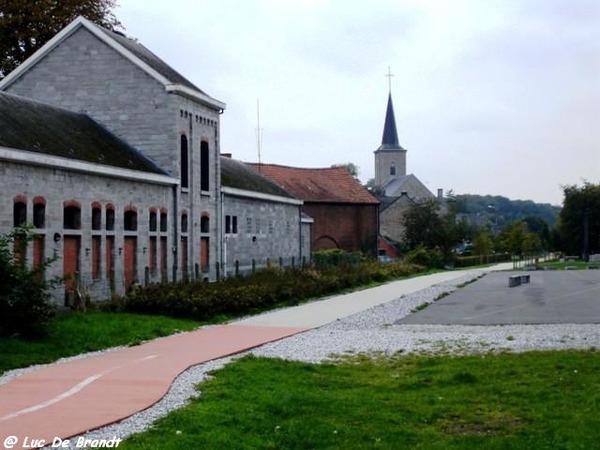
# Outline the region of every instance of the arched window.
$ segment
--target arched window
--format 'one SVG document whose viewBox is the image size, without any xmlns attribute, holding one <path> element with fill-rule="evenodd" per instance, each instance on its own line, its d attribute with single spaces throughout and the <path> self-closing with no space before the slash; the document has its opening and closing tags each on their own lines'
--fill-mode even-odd
<svg viewBox="0 0 600 450">
<path fill-rule="evenodd" d="M 396 174 L 396 167 L 395 162 L 391 162 L 390 167 L 390 176 L 395 176 Z"/>
<path fill-rule="evenodd" d="M 114 206 L 111 204 L 107 204 L 106 207 L 106 230 L 111 231 L 115 229 L 115 213 Z"/>
<path fill-rule="evenodd" d="M 136 231 L 137 229 L 137 212 L 134 207 L 129 207 L 125 210 L 124 215 L 124 230 L 127 231 Z"/>
<path fill-rule="evenodd" d="M 149 214 L 149 231 L 154 232 L 158 231 L 157 230 L 157 213 L 155 209 L 151 207 Z"/>
<path fill-rule="evenodd" d="M 209 161 L 209 145 L 207 141 L 202 141 L 200 147 L 200 168 L 201 172 L 200 177 L 200 187 L 202 191 L 209 191 L 210 189 L 209 176 L 210 172 Z"/>
<path fill-rule="evenodd" d="M 181 166 L 180 168 L 181 172 L 180 179 L 182 188 L 189 188 L 189 166 L 188 161 L 189 157 L 188 150 L 188 141 L 186 135 L 181 135 L 180 142 L 180 160 Z"/>
<path fill-rule="evenodd" d="M 46 202 L 43 197 L 35 197 L 33 201 L 34 202 L 33 219 L 34 224 L 35 228 L 42 229 L 40 228 L 45 228 L 45 208 Z"/>
<path fill-rule="evenodd" d="M 160 231 L 162 232 L 166 232 L 167 230 L 167 211 L 163 209 L 162 209 L 160 213 Z"/>
<path fill-rule="evenodd" d="M 208 215 L 202 215 L 201 218 L 200 226 L 202 234 L 203 233 L 209 233 L 210 229 L 210 224 Z"/>
<path fill-rule="evenodd" d="M 183 233 L 187 233 L 188 231 L 188 216 L 186 212 L 183 212 L 181 216 L 181 232 Z"/>
<path fill-rule="evenodd" d="M 102 211 L 101 206 L 99 203 L 96 203 L 92 204 L 92 230 L 101 230 L 102 220 Z"/>
<path fill-rule="evenodd" d="M 13 208 L 13 223 L 14 227 L 18 227 L 24 225 L 27 219 L 27 210 L 26 199 L 20 197 L 16 197 L 14 201 Z"/>
<path fill-rule="evenodd" d="M 72 201 L 63 203 L 63 229 L 81 229 L 81 208 L 80 204 L 74 201 Z"/>
</svg>

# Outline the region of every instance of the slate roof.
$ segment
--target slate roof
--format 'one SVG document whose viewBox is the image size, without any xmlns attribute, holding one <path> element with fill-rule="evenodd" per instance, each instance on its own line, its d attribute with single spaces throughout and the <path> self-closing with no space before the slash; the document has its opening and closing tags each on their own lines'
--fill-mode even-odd
<svg viewBox="0 0 600 450">
<path fill-rule="evenodd" d="M 400 146 L 397 131 L 396 124 L 391 93 L 390 91 L 387 106 L 381 145 L 377 151 L 399 151 L 397 150 L 406 151 Z"/>
<path fill-rule="evenodd" d="M 221 184 L 225 187 L 235 188 L 283 197 L 290 198 L 295 198 L 290 193 L 267 178 L 259 174 L 246 164 L 240 161 L 235 160 L 221 155 Z"/>
<path fill-rule="evenodd" d="M 0 146 L 12 149 L 29 151 L 37 153 L 110 166 L 165 175 L 165 172 L 127 143 L 110 132 L 85 114 L 76 113 L 21 97 L 0 92 Z"/>
<path fill-rule="evenodd" d="M 299 168 L 269 164 L 248 163 L 249 166 L 287 191 L 297 198 L 305 201 L 314 202 L 347 203 L 372 204 L 379 204 L 378 200 L 374 197 L 344 168 Z"/>
<path fill-rule="evenodd" d="M 96 25 L 94 25 L 112 39 L 116 41 L 137 57 L 143 61 L 161 75 L 174 84 L 179 84 L 200 92 L 206 95 L 206 93 L 201 90 L 191 82 L 143 45 L 137 41 L 127 37 L 120 33 L 111 31 Z"/>
</svg>

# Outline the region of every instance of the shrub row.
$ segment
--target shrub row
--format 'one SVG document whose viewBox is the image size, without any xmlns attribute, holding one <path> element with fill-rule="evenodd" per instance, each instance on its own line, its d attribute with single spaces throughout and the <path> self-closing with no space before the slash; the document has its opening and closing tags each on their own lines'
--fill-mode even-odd
<svg viewBox="0 0 600 450">
<path fill-rule="evenodd" d="M 480 256 L 476 255 L 474 256 L 470 256 L 456 257 L 454 262 L 454 266 L 458 268 L 461 267 L 466 267 L 484 264 L 506 262 L 511 261 L 511 255 L 507 253 L 492 254 L 494 255 Z"/>
<path fill-rule="evenodd" d="M 425 270 L 422 266 L 404 263 L 382 264 L 375 262 L 362 262 L 351 267 L 319 269 L 312 267 L 289 269 L 265 269 L 247 277 L 233 277 L 214 283 L 197 282 L 185 283 L 168 283 L 139 288 L 130 293 L 124 298 L 123 309 L 133 312 L 189 318 L 204 321 L 222 315 L 242 315 L 268 309 L 277 306 L 289 306 L 298 304 L 301 300 L 333 294 L 340 291 L 374 282 L 379 282 L 412 275 Z"/>
</svg>

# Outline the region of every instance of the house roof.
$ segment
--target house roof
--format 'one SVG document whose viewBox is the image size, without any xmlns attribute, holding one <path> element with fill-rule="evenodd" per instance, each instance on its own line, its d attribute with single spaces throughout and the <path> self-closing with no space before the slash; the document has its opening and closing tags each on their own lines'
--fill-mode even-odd
<svg viewBox="0 0 600 450">
<path fill-rule="evenodd" d="M 374 197 L 344 168 L 300 168 L 269 164 L 248 163 L 249 166 L 281 187 L 299 199 L 310 202 L 356 203 L 369 204 L 379 204 L 378 200 Z"/>
<path fill-rule="evenodd" d="M 113 134 L 85 114 L 76 113 L 18 96 L 0 92 L 0 147 L 25 151 L 116 167 L 165 175 L 165 172 L 124 141 Z"/>
<path fill-rule="evenodd" d="M 377 151 L 407 151 L 400 146 L 397 131 L 395 118 L 392 99 L 391 92 L 389 94 L 384 125 L 381 145 Z"/>
<path fill-rule="evenodd" d="M 164 86 L 167 91 L 177 93 L 191 98 L 213 108 L 223 110 L 226 104 L 209 96 L 176 71 L 165 62 L 145 47 L 136 41 L 121 34 L 107 30 L 80 16 L 62 30 L 24 62 L 0 81 L 0 90 L 4 89 L 35 65 L 41 59 L 76 31 L 82 28 L 86 29 L 107 45 L 115 50 Z"/>
<path fill-rule="evenodd" d="M 388 181 L 382 188 L 383 192 L 388 196 L 397 196 L 397 192 L 402 192 L 403 188 L 409 189 L 411 184 L 414 186 L 416 183 L 425 192 L 428 197 L 435 197 L 424 184 L 413 174 L 407 174 L 409 175 L 399 176 Z M 411 197 L 417 197 L 414 192 L 407 190 L 407 194 Z"/>
<path fill-rule="evenodd" d="M 288 198 L 294 198 L 290 193 L 267 178 L 261 175 L 243 162 L 232 159 L 229 157 L 221 156 L 221 186 L 240 189 Z"/>
</svg>

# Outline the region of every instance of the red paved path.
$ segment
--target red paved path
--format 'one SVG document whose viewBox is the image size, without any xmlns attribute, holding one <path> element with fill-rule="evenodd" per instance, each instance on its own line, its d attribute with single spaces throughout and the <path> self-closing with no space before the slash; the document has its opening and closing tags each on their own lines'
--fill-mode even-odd
<svg viewBox="0 0 600 450">
<path fill-rule="evenodd" d="M 54 365 L 27 373 L 0 386 L 0 449 L 6 448 L 4 444 L 7 437 L 16 436 L 19 442 L 13 448 L 23 448 L 24 439 L 43 439 L 48 445 L 56 437 L 67 438 L 119 421 L 151 406 L 164 396 L 177 375 L 194 365 L 244 351 L 271 341 L 280 339 L 306 330 L 307 328 L 225 325 L 206 328 L 163 338 L 140 345 Z"/>
</svg>

